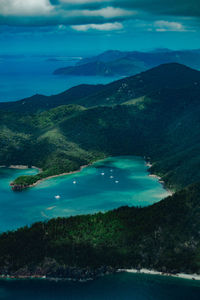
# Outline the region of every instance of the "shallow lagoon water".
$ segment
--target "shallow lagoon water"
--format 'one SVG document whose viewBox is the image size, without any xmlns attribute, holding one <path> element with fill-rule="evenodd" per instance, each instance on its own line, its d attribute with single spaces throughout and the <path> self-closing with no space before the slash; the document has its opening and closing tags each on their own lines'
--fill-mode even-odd
<svg viewBox="0 0 200 300">
<path fill-rule="evenodd" d="M 22 192 L 12 192 L 8 183 L 18 176 L 24 174 L 33 174 L 38 172 L 34 169 L 24 170 L 7 169 L 5 168 L 0 169 L 0 218 L 1 232 L 9 229 L 13 229 L 26 224 L 30 224 L 35 221 L 42 220 L 58 216 L 66 216 L 100 211 L 104 211 L 124 205 L 137 206 L 146 206 L 159 201 L 169 194 L 163 187 L 156 178 L 148 176 L 147 168 L 143 159 L 138 157 L 116 157 L 100 161 L 84 169 L 80 172 L 75 174 L 54 178 L 44 181 L 40 185 Z M 122 273 L 106 276 L 93 281 L 83 282 L 73 282 L 69 281 L 61 282 L 51 282 L 44 280 L 0 280 L 0 300 L 68 300 L 72 299 L 77 300 L 108 300 L 113 299 L 118 300 L 169 300 L 196 300 L 200 299 L 200 281 L 186 280 L 154 275 Z M 55 199 L 55 195 L 60 195 L 60 199 Z"/>
<path fill-rule="evenodd" d="M 36 221 L 45 220 L 56 217 L 61 216 L 67 217 L 73 215 L 92 213 L 101 211 L 103 212 L 126 205 L 133 206 L 147 206 L 156 202 L 169 195 L 157 179 L 149 176 L 145 162 L 141 157 L 116 157 L 103 160 L 83 169 L 82 171 L 75 174 L 53 178 L 44 181 L 35 187 L 21 192 L 14 192 L 10 189 L 9 184 L 13 179 L 23 174 L 33 174 L 38 171 L 33 169 L 25 170 L 17 170 L 4 168 L 0 169 L 0 231 L 15 229 L 21 226 L 29 225 Z M 54 198 L 59 195 L 59 199 Z"/>
</svg>

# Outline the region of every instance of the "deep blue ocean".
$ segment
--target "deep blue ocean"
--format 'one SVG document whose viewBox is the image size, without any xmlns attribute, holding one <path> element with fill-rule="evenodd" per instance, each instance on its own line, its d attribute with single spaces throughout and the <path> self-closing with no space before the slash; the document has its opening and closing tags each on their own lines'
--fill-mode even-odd
<svg viewBox="0 0 200 300">
<path fill-rule="evenodd" d="M 93 281 L 83 282 L 50 282 L 43 280 L 0 280 L 0 299 L 5 300 L 200 300 L 200 282 L 190 280 L 186 280 L 154 275 L 136 274 L 120 273 L 99 278 Z"/>
<path fill-rule="evenodd" d="M 74 86 L 84 83 L 94 84 L 101 83 L 108 83 L 118 78 L 112 77 L 102 77 L 96 76 L 92 77 L 70 76 L 54 76 L 52 72 L 59 68 L 73 65 L 81 59 L 79 58 L 71 56 L 67 57 L 43 56 L 0 56 L 0 102 L 4 102 L 18 100 L 37 94 L 50 95 L 62 92 Z"/>
</svg>

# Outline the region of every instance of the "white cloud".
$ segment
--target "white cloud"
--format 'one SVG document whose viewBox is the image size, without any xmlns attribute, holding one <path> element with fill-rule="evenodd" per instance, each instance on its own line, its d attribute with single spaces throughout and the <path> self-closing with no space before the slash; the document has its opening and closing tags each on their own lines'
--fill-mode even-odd
<svg viewBox="0 0 200 300">
<path fill-rule="evenodd" d="M 4 16 L 31 16 L 35 15 L 39 16 L 48 14 L 49 13 L 53 10 L 53 6 L 50 4 L 49 0 L 0 0 L 0 14 Z"/>
<path fill-rule="evenodd" d="M 81 25 L 77 25 L 71 26 L 71 28 L 77 31 L 83 31 L 85 32 L 91 29 L 94 30 L 104 31 L 108 31 L 119 30 L 123 28 L 123 25 L 121 23 L 115 22 L 116 23 L 112 23 L 96 24 L 91 24 Z"/>
<path fill-rule="evenodd" d="M 58 1 L 62 3 L 73 4 L 81 4 L 96 3 L 101 3 L 110 2 L 110 0 L 60 0 Z"/>
<path fill-rule="evenodd" d="M 154 22 L 154 25 L 156 29 L 156 31 L 162 32 L 169 31 L 186 31 L 185 27 L 180 23 L 176 22 L 172 22 L 162 20 Z"/>
<path fill-rule="evenodd" d="M 83 9 L 82 14 L 86 16 L 91 16 L 98 17 L 98 16 L 106 18 L 114 18 L 118 17 L 129 16 L 137 13 L 134 11 L 129 11 L 124 9 L 111 7 L 106 7 L 101 9 L 95 10 L 84 10 Z"/>
</svg>

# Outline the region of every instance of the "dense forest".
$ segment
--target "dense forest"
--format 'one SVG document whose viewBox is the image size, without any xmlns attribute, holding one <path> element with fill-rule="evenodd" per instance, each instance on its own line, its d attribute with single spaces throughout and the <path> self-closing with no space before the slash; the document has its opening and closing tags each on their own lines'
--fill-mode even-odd
<svg viewBox="0 0 200 300">
<path fill-rule="evenodd" d="M 45 223 L 41 222 L 36 223 L 29 227 L 21 228 L 14 232 L 0 234 L 0 274 L 15 276 L 43 276 L 61 278 L 88 279 L 109 272 L 113 272 L 120 268 L 135 268 L 139 269 L 143 267 L 172 273 L 182 272 L 189 273 L 200 273 L 200 187 L 199 183 L 182 190 L 158 203 L 146 208 L 124 207 L 105 213 L 98 213 L 94 215 L 90 215 L 53 219 Z"/>
<path fill-rule="evenodd" d="M 105 86 L 96 86 L 92 87 L 80 86 L 57 96 L 45 97 L 45 102 L 31 98 L 17 102 L 0 104 L 0 165 L 20 165 L 36 166 L 44 170 L 37 175 L 33 176 L 23 176 L 15 180 L 14 187 L 26 187 L 43 178 L 76 170 L 85 165 L 105 157 L 117 155 L 138 155 L 149 157 L 152 163 L 151 171 L 159 175 L 171 189 L 177 190 L 189 184 L 197 182 L 200 178 L 200 158 L 199 154 L 200 148 L 200 72 L 178 64 L 166 64 L 135 76 L 124 79 Z M 49 110 L 46 108 L 57 105 L 58 106 Z M 80 99 L 77 98 L 80 91 Z M 66 102 L 67 105 L 59 105 Z M 68 104 L 69 100 L 73 104 Z"/>
<path fill-rule="evenodd" d="M 61 173 L 77 170 L 82 166 L 93 162 L 101 158 L 118 155 L 142 155 L 153 164 L 150 171 L 161 176 L 167 186 L 175 190 L 175 194 L 152 206 L 144 208 L 124 207 L 109 212 L 92 215 L 53 219 L 44 223 L 40 222 L 13 232 L 0 234 L 0 274 L 27 276 L 31 275 L 68 278 L 85 279 L 116 270 L 120 268 L 152 268 L 166 272 L 195 272 L 200 273 L 200 158 L 200 72 L 178 64 L 167 64 L 132 77 L 121 80 L 105 86 L 79 86 L 59 95 L 49 97 L 37 96 L 17 102 L 0 104 L 0 165 L 28 165 L 43 168 L 39 174 L 31 176 L 21 176 L 14 181 L 14 187 L 28 187 L 42 178 Z"/>
</svg>

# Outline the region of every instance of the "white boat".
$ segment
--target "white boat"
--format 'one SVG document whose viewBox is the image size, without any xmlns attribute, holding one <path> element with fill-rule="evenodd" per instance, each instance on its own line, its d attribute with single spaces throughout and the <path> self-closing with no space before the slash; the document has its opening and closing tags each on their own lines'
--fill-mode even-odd
<svg viewBox="0 0 200 300">
<path fill-rule="evenodd" d="M 55 198 L 56 199 L 60 199 L 62 197 L 60 195 L 56 195 Z"/>
</svg>

